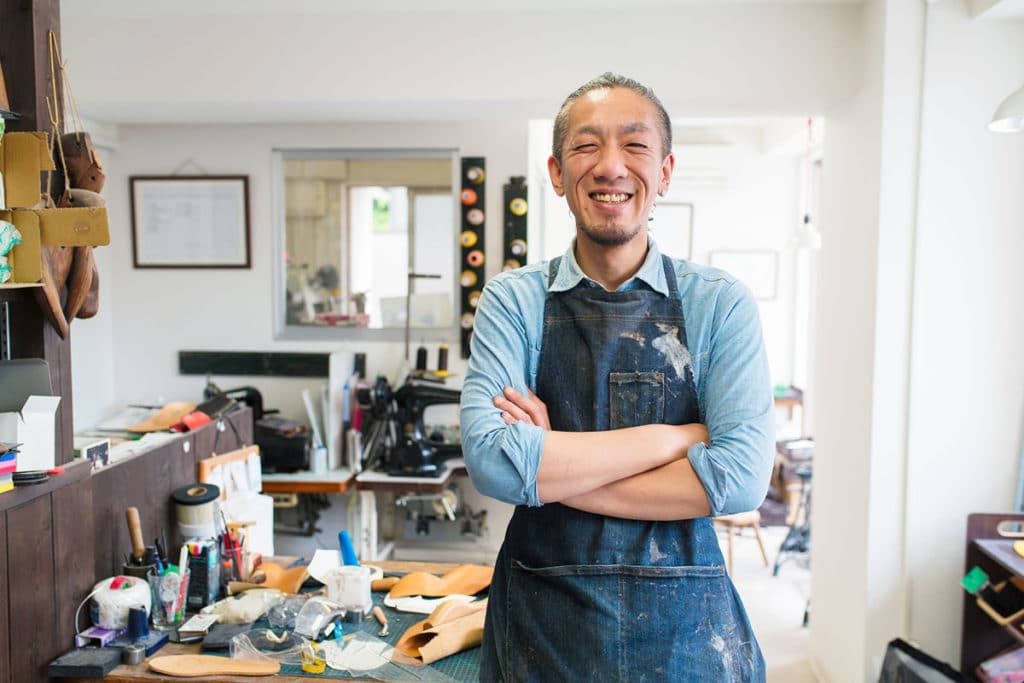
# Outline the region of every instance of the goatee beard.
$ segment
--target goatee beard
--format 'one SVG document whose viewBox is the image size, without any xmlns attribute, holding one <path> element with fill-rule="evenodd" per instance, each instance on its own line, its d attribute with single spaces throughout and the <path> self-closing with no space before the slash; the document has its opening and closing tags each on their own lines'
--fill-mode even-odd
<svg viewBox="0 0 1024 683">
<path fill-rule="evenodd" d="M 640 233 L 644 226 L 637 226 L 630 228 L 626 227 L 622 228 L 614 226 L 589 226 L 582 222 L 578 222 L 577 227 L 589 240 L 598 245 L 606 247 L 616 247 L 621 246 L 629 242 Z"/>
</svg>

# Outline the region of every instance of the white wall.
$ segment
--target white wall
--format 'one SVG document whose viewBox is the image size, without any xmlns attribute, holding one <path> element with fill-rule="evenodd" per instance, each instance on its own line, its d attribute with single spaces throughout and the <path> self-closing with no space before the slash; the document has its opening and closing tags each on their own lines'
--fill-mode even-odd
<svg viewBox="0 0 1024 683">
<path fill-rule="evenodd" d="M 962 592 L 957 582 L 962 577 L 967 513 L 1012 510 L 1024 429 L 1024 270 L 1019 267 L 1024 245 L 1024 134 L 993 134 L 984 128 L 998 104 L 1024 80 L 1024 20 L 970 20 L 960 2 L 929 6 L 923 108 L 911 365 L 907 505 L 907 558 L 911 577 L 909 633 L 929 650 L 958 664 Z"/>
<path fill-rule="evenodd" d="M 1016 294 L 1024 290 L 1024 278 L 1011 262 L 1022 253 L 1024 206 L 1018 191 L 1024 171 L 1024 137 L 990 135 L 984 127 L 998 102 L 1018 85 L 1024 62 L 1024 22 L 969 21 L 962 3 L 919 4 L 881 1 L 866 3 L 864 18 L 864 81 L 848 105 L 830 110 L 825 149 L 817 340 L 817 408 L 811 650 L 822 669 L 834 681 L 874 681 L 886 641 L 898 635 L 914 640 L 932 655 L 958 665 L 965 520 L 970 511 L 1011 509 L 1024 406 L 1024 365 L 1017 347 L 1024 332 L 1024 308 Z"/>
</svg>

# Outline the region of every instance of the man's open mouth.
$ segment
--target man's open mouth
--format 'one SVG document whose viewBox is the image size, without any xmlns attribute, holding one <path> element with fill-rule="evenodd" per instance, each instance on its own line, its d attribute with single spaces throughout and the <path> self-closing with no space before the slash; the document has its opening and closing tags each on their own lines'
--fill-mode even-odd
<svg viewBox="0 0 1024 683">
<path fill-rule="evenodd" d="M 593 192 L 588 195 L 593 200 L 604 203 L 619 203 L 624 202 L 631 198 L 633 195 L 629 193 L 613 193 Z"/>
</svg>

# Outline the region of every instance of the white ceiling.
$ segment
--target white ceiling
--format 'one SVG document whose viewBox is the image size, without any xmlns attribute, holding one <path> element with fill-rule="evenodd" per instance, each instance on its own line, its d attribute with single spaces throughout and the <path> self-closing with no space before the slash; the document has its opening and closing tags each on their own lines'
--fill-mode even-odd
<svg viewBox="0 0 1024 683">
<path fill-rule="evenodd" d="M 622 0 L 516 0 L 513 8 L 507 1 L 487 0 L 411 0 L 292 0 L 285 2 L 278 0 L 176 0 L 172 2 L 161 2 L 133 0 L 63 0 L 61 4 L 62 17 L 104 15 L 125 16 L 198 15 L 242 15 L 309 14 L 338 15 L 352 13 L 425 12 L 441 12 L 464 11 L 480 12 L 517 10 L 522 11 L 623 9 Z M 693 6 L 806 4 L 811 5 L 862 5 L 864 0 L 630 0 L 630 9 Z"/>
<path fill-rule="evenodd" d="M 1024 0 L 969 0 L 970 9 L 972 16 L 983 18 L 1006 19 L 1020 19 L 1024 18 Z"/>
</svg>

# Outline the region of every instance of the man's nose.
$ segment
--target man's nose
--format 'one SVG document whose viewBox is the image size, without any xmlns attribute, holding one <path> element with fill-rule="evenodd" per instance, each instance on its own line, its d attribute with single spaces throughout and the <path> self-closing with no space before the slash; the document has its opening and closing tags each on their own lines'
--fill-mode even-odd
<svg viewBox="0 0 1024 683">
<path fill-rule="evenodd" d="M 612 179 L 624 177 L 628 174 L 625 164 L 625 158 L 622 150 L 613 144 L 602 148 L 598 161 L 593 170 L 594 176 L 599 179 Z"/>
</svg>

